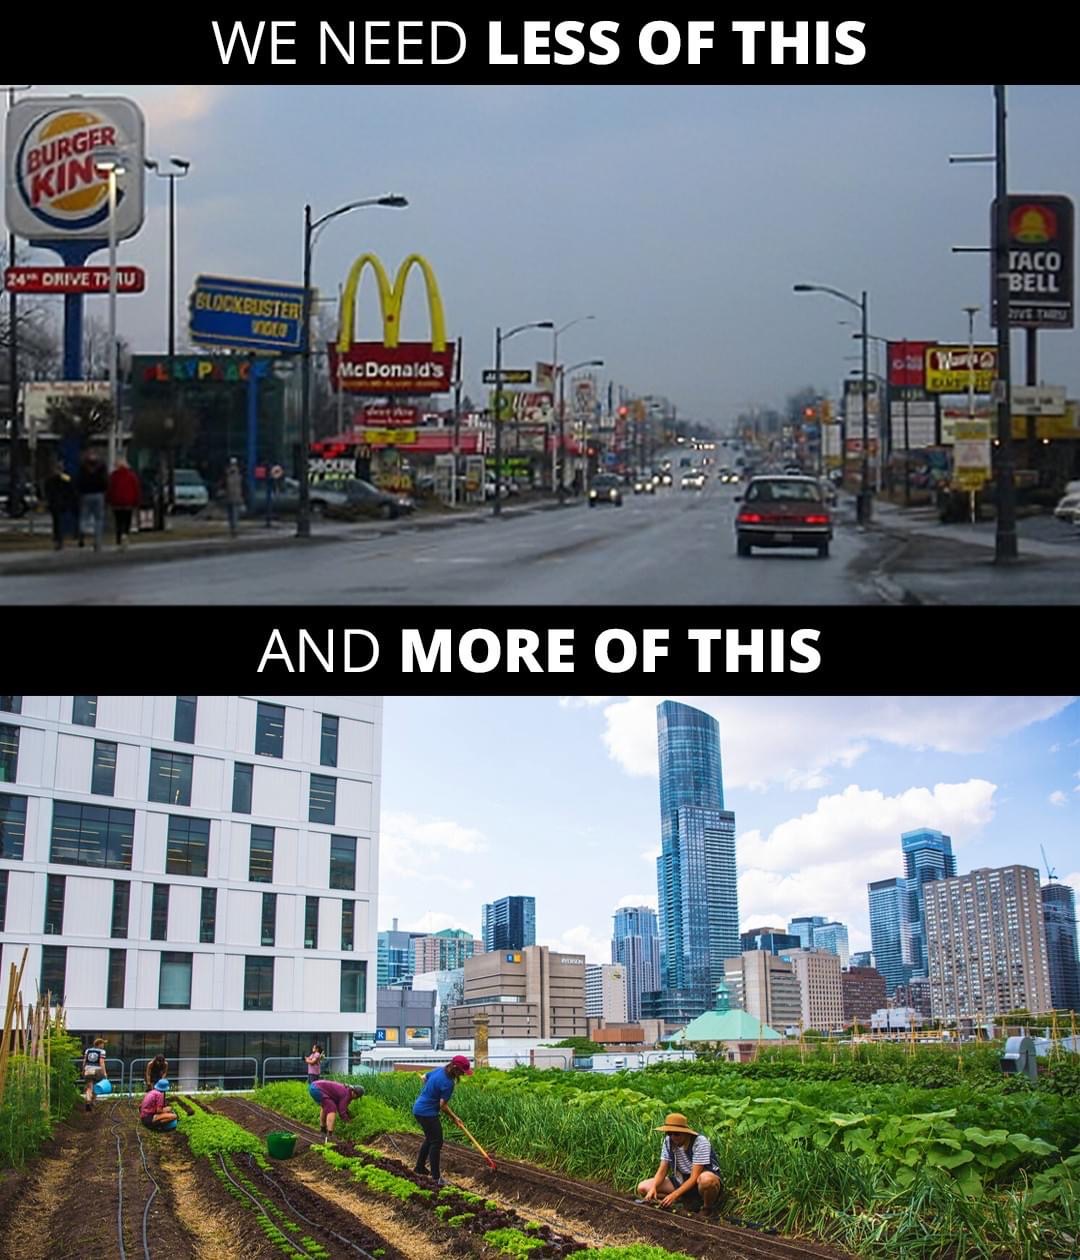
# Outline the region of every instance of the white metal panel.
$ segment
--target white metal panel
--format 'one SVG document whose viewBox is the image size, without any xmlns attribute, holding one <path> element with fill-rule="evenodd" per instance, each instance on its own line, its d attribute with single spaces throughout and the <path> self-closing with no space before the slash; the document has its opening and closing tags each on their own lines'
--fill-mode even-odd
<svg viewBox="0 0 1080 1260">
<path fill-rule="evenodd" d="M 141 748 L 136 745 L 120 743 L 117 750 L 114 796 L 126 800 L 146 800 L 146 793 L 140 790 Z"/>
<path fill-rule="evenodd" d="M 376 921 L 370 900 L 365 898 L 357 898 L 355 902 L 354 915 L 354 951 L 359 956 L 374 952 L 377 948 L 377 938 Z"/>
<path fill-rule="evenodd" d="M 107 992 L 108 948 L 69 947 L 67 951 L 66 968 L 65 1002 L 68 1007 L 85 1007 L 100 1008 L 104 1007 Z"/>
<path fill-rule="evenodd" d="M 99 696 L 96 717 L 96 729 L 102 733 L 102 737 L 112 739 L 118 734 L 137 735 L 142 732 L 142 696 Z"/>
<path fill-rule="evenodd" d="M 225 977 L 223 1009 L 227 1011 L 242 1011 L 245 967 L 245 959 L 244 955 L 228 954 L 225 958 Z"/>
<path fill-rule="evenodd" d="M 236 737 L 232 747 L 240 760 L 248 761 L 253 760 L 254 754 L 257 706 L 257 701 L 242 697 L 238 700 L 236 712 Z"/>
<path fill-rule="evenodd" d="M 223 925 L 219 915 L 218 932 L 218 943 L 234 946 L 255 947 L 259 945 L 261 940 L 261 893 L 238 889 L 230 889 L 228 897 L 228 913 Z"/>
<path fill-rule="evenodd" d="M 320 950 L 339 951 L 341 942 L 341 901 L 335 896 L 320 898 L 319 907 L 318 930 L 318 941 Z"/>
<path fill-rule="evenodd" d="M 273 984 L 273 1008 L 275 1012 L 284 1012 L 293 1010 L 294 990 L 294 982 L 296 962 L 292 957 L 280 956 L 275 958 Z"/>
<path fill-rule="evenodd" d="M 105 939 L 110 938 L 113 882 L 112 877 L 92 877 L 67 875 L 65 888 L 64 935 L 72 937 L 93 937 Z"/>
<path fill-rule="evenodd" d="M 359 836 L 357 840 L 356 853 L 356 893 L 375 893 L 376 887 L 374 860 L 374 846 L 370 836 Z"/>
<path fill-rule="evenodd" d="M 347 779 L 339 779 L 337 784 L 336 803 L 336 821 L 335 826 L 347 833 L 372 831 L 375 821 L 372 817 L 372 785 L 366 781 Z"/>
<path fill-rule="evenodd" d="M 222 759 L 195 755 L 193 768 L 191 804 L 193 808 L 211 811 L 218 811 L 222 806 L 225 763 Z M 230 784 L 230 805 L 231 803 L 231 782 Z"/>
<path fill-rule="evenodd" d="M 94 746 L 95 740 L 93 736 L 71 735 L 59 732 L 57 739 L 54 779 L 55 790 L 59 793 L 69 793 L 86 794 L 90 793 Z"/>
<path fill-rule="evenodd" d="M 214 979 L 215 959 L 213 953 L 201 952 L 194 952 L 192 962 L 191 1010 L 209 1010 L 214 1008 Z"/>
<path fill-rule="evenodd" d="M 290 828 L 279 827 L 275 829 L 273 880 L 275 884 L 294 886 L 298 884 L 298 850 L 300 833 Z"/>
<path fill-rule="evenodd" d="M 146 810 L 143 816 L 144 823 L 143 832 L 143 849 L 141 857 L 141 869 L 149 874 L 160 875 L 165 873 L 168 824 L 168 815 L 154 810 Z"/>
<path fill-rule="evenodd" d="M 196 720 L 196 743 L 203 746 L 224 749 L 228 747 L 227 736 L 228 698 L 221 696 L 199 696 L 197 701 Z"/>
<path fill-rule="evenodd" d="M 151 734 L 154 741 L 166 741 L 171 743 L 173 739 L 175 722 L 175 696 L 154 696 Z"/>
<path fill-rule="evenodd" d="M 201 888 L 193 885 L 175 884 L 171 887 L 169 907 L 168 940 L 170 947 L 174 945 L 179 948 L 198 943 L 201 907 Z"/>
<path fill-rule="evenodd" d="M 253 779 L 252 814 L 256 817 L 274 818 L 291 821 L 306 818 L 306 808 L 301 813 L 301 793 L 302 777 L 301 772 L 258 763 L 255 768 Z"/>
<path fill-rule="evenodd" d="M 281 949 L 299 949 L 303 947 L 304 912 L 304 897 L 288 894 L 279 894 L 277 898 L 277 913 L 275 935 L 275 947 Z"/>
<path fill-rule="evenodd" d="M 317 1013 L 339 1012 L 340 1003 L 340 962 L 333 960 L 304 957 L 301 962 L 303 978 L 304 1012 Z"/>
<path fill-rule="evenodd" d="M 374 773 L 374 736 L 375 728 L 373 723 L 342 717 L 339 724 L 338 767 L 343 770 L 368 774 Z"/>
<path fill-rule="evenodd" d="M 211 848 L 211 870 L 216 878 L 224 878 L 234 882 L 242 882 L 247 879 L 250 853 L 250 824 L 223 822 L 220 825 L 220 834 L 223 839 L 219 854 L 215 857 L 213 844 Z"/>
<path fill-rule="evenodd" d="M 46 732 L 38 728 L 22 725 L 20 729 L 16 781 L 17 785 L 44 786 L 48 781 L 45 775 L 45 764 Z M 0 722 L 4 715 L 0 714 Z"/>
<path fill-rule="evenodd" d="M 158 992 L 160 969 L 160 952 L 158 948 L 150 949 L 137 950 L 136 979 L 136 1006 L 141 1009 L 156 1009 L 158 1005 Z"/>
<path fill-rule="evenodd" d="M 330 835 L 325 833 L 308 832 L 301 835 L 300 842 L 301 851 L 300 866 L 302 877 L 301 886 L 310 889 L 327 889 L 329 883 Z"/>
<path fill-rule="evenodd" d="M 28 862 L 46 863 L 49 859 L 51 842 L 51 833 L 53 810 L 53 802 L 49 798 L 30 795 L 27 798 L 27 814 L 23 861 Z"/>
<path fill-rule="evenodd" d="M 284 761 L 300 761 L 304 759 L 304 730 L 305 710 L 287 704 L 285 711 L 284 749 L 283 751 Z"/>
<path fill-rule="evenodd" d="M 60 697 L 32 696 L 22 696 L 22 715 L 26 717 L 41 718 L 48 718 L 52 720 L 58 720 L 59 716 L 57 705 Z"/>
<path fill-rule="evenodd" d="M 9 882 L 4 935 L 15 933 L 23 934 L 40 932 L 43 916 L 46 884 L 44 874 L 38 875 L 30 871 L 9 869 Z M 3 975 L 5 985 L 7 974 L 6 970 Z"/>
</svg>

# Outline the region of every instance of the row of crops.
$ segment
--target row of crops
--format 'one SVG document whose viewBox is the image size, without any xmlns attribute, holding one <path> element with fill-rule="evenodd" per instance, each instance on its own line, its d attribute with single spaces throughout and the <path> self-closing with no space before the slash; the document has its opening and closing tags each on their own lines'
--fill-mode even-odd
<svg viewBox="0 0 1080 1260">
<path fill-rule="evenodd" d="M 660 1145 L 655 1129 L 669 1111 L 679 1111 L 712 1140 L 720 1160 L 729 1213 L 867 1255 L 1048 1257 L 1080 1254 L 1080 1111 L 1075 1056 L 1063 1057 L 1038 1089 L 991 1071 L 991 1057 L 943 1070 L 940 1052 L 898 1056 L 894 1080 L 866 1081 L 860 1063 L 790 1058 L 778 1065 L 674 1064 L 611 1076 L 557 1071 L 480 1071 L 457 1089 L 453 1105 L 482 1143 L 503 1154 L 628 1191 L 655 1169 Z M 405 1123 L 420 1084 L 415 1075 L 400 1073 L 364 1077 L 365 1087 Z M 882 1057 L 873 1071 L 888 1078 L 888 1059 Z"/>
</svg>

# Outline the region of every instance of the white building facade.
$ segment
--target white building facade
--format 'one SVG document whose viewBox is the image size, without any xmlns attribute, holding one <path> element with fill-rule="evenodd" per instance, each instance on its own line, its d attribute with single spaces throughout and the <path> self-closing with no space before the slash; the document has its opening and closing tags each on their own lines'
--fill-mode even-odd
<svg viewBox="0 0 1080 1260">
<path fill-rule="evenodd" d="M 600 1018 L 607 1024 L 615 1025 L 626 1024 L 628 1020 L 627 970 L 622 964 L 585 964 L 585 1006 L 587 1018 Z"/>
<path fill-rule="evenodd" d="M 376 1018 L 376 929 L 382 704 L 378 698 L 214 696 L 0 697 L 0 882 L 3 973 L 28 950 L 22 997 L 32 1002 L 39 988 L 63 1000 L 70 1030 L 85 1037 L 106 1035 L 112 1055 L 128 1061 L 159 1052 L 180 1058 L 288 1056 L 307 1051 L 312 1037 L 328 1038 L 327 1054 L 340 1061 L 351 1052 L 353 1039 L 373 1040 Z"/>
</svg>

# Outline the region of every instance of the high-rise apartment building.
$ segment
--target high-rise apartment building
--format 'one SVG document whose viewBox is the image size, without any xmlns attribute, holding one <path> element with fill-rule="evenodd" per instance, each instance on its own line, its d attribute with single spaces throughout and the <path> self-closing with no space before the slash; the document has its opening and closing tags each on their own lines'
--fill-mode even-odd
<svg viewBox="0 0 1080 1260">
<path fill-rule="evenodd" d="M 628 1022 L 627 1007 L 627 972 L 621 964 L 585 964 L 586 1018 L 600 1018 L 607 1024 L 624 1025 Z"/>
<path fill-rule="evenodd" d="M 802 1016 L 801 990 L 793 964 L 766 950 L 743 951 L 742 956 L 726 961 L 725 978 L 735 1006 L 782 1034 L 790 1027 L 797 1027 Z"/>
<path fill-rule="evenodd" d="M 872 951 L 856 951 L 850 955 L 850 959 L 849 966 L 853 968 L 867 968 L 876 966 Z"/>
<path fill-rule="evenodd" d="M 799 937 L 800 948 L 808 949 L 814 947 L 814 931 L 815 927 L 825 924 L 826 920 L 823 916 L 800 916 L 789 921 L 788 932 Z"/>
<path fill-rule="evenodd" d="M 876 969 L 869 967 L 852 967 L 841 972 L 841 981 L 844 1025 L 857 1021 L 869 1028 L 873 1012 L 886 1006 L 886 986 L 884 978 Z"/>
<path fill-rule="evenodd" d="M 585 992 L 585 956 L 550 953 L 547 946 L 533 946 L 520 950 L 486 952 L 472 956 L 464 965 L 463 1004 L 450 1008 L 448 1037 L 453 1040 L 474 1037 L 474 1016 L 479 1013 L 488 1016 L 490 1038 L 550 1038 L 555 1040 L 586 1035 Z"/>
<path fill-rule="evenodd" d="M 848 930 L 847 925 L 836 921 L 832 921 L 815 925 L 813 931 L 813 947 L 825 950 L 839 957 L 842 969 L 846 969 L 849 965 L 849 953 Z"/>
<path fill-rule="evenodd" d="M 159 1051 L 185 1065 L 199 1057 L 295 1055 L 320 1036 L 333 1057 L 350 1054 L 353 1038 L 371 1040 L 375 1030 L 377 873 L 382 709 L 378 698 L 253 696 L 28 696 L 6 698 L 7 711 L 0 713 L 0 821 L 4 974 L 29 949 L 22 996 L 32 1002 L 39 987 L 66 1005 L 68 1028 L 84 1037 L 106 1036 L 111 1057 L 137 1061 Z"/>
<path fill-rule="evenodd" d="M 925 889 L 927 884 L 956 875 L 956 862 L 950 837 L 934 829 L 922 828 L 902 833 L 901 841 L 906 889 L 903 920 L 904 948 L 904 961 L 911 964 L 912 975 L 927 975 L 927 966 L 925 944 Z"/>
<path fill-rule="evenodd" d="M 658 990 L 660 985 L 660 951 L 657 915 L 649 906 L 621 907 L 615 911 L 611 951 L 612 962 L 622 965 L 626 973 L 627 1019 L 633 1024 L 642 1018 L 642 993 Z"/>
<path fill-rule="evenodd" d="M 1050 984 L 1039 874 L 1035 868 L 1015 865 L 1002 868 L 982 868 L 964 875 L 925 883 L 926 946 L 933 1018 L 949 1022 L 964 1018 L 1004 1014 L 1017 1008 L 1036 1014 L 1050 1009 Z"/>
<path fill-rule="evenodd" d="M 840 961 L 836 955 L 826 951 L 813 949 L 791 951 L 784 956 L 793 963 L 800 990 L 802 1024 L 804 1029 L 815 1029 L 826 1033 L 843 1027 L 843 998 Z"/>
<path fill-rule="evenodd" d="M 1078 958 L 1076 914 L 1074 891 L 1070 885 L 1059 882 L 1051 882 L 1041 887 L 1052 1006 L 1056 1009 L 1080 1013 L 1080 962 Z"/>
<path fill-rule="evenodd" d="M 784 927 L 763 927 L 740 933 L 740 940 L 742 953 L 763 950 L 776 954 L 780 952 L 802 947 L 802 941 L 799 935 L 787 932 Z"/>
<path fill-rule="evenodd" d="M 416 937 L 412 942 L 412 971 L 414 975 L 428 972 L 454 970 L 463 967 L 466 960 L 479 952 L 483 952 L 483 941 L 474 939 L 469 932 L 458 929 L 446 929 L 430 935 Z"/>
<path fill-rule="evenodd" d="M 905 927 L 906 881 L 896 877 L 868 883 L 869 916 L 873 955 L 877 969 L 884 977 L 888 994 L 892 995 L 898 985 L 907 983 L 912 973 L 910 959 L 905 956 Z"/>
<path fill-rule="evenodd" d="M 414 971 L 412 945 L 414 940 L 422 937 L 421 933 L 398 930 L 396 917 L 392 929 L 378 932 L 377 937 L 377 988 L 408 987 Z"/>
<path fill-rule="evenodd" d="M 719 727 L 715 719 L 687 705 L 665 700 L 657 709 L 662 848 L 657 863 L 659 906 L 662 997 L 649 1007 L 660 1018 L 680 1017 L 684 1022 L 710 1008 L 717 985 L 723 982 L 725 960 L 739 953 L 734 814 L 724 808 Z"/>
<path fill-rule="evenodd" d="M 520 950 L 536 944 L 535 911 L 535 898 L 530 896 L 506 896 L 482 907 L 482 940 L 485 951 Z"/>
</svg>

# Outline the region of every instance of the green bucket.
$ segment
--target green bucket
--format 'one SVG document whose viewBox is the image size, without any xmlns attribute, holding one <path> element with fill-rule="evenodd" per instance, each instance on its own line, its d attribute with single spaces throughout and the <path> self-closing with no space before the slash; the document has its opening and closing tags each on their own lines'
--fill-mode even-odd
<svg viewBox="0 0 1080 1260">
<path fill-rule="evenodd" d="M 294 1155 L 297 1138 L 295 1134 L 289 1132 L 277 1131 L 268 1134 L 266 1139 L 268 1152 L 271 1157 L 277 1159 L 288 1159 Z"/>
</svg>

